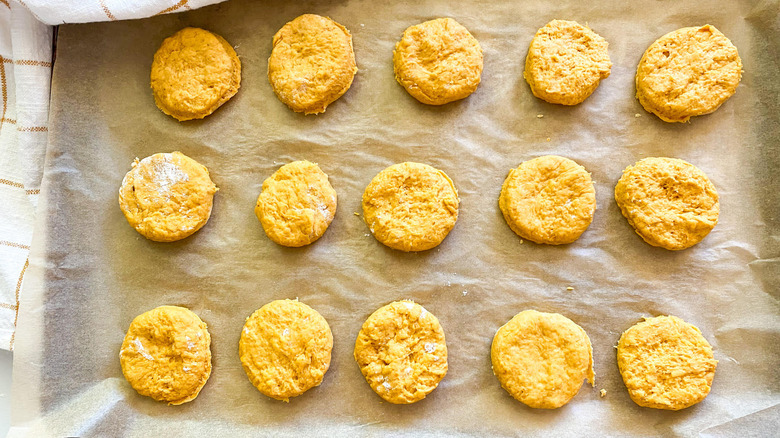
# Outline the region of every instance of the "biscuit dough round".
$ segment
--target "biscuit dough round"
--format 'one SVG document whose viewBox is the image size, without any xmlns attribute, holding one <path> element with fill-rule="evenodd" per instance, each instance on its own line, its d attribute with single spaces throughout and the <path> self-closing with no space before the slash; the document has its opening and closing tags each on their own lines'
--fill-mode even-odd
<svg viewBox="0 0 780 438">
<path fill-rule="evenodd" d="M 656 41 L 646 50 L 639 63 L 636 76 L 636 96 L 643 107 L 666 122 L 686 122 L 693 116 L 712 113 L 734 94 L 741 79 L 742 63 L 736 48 L 727 37 L 710 24 L 699 27 L 687 27 L 668 33 Z"/>
<path fill-rule="evenodd" d="M 241 64 L 236 53 L 230 44 L 220 36 L 203 29 L 188 27 L 165 39 L 154 56 L 151 72 L 151 85 L 157 106 L 165 113 L 181 121 L 204 118 L 212 113 L 236 94 L 240 86 L 241 74 Z"/>
<path fill-rule="evenodd" d="M 652 318 L 648 318 L 630 328 L 622 334 L 617 347 L 617 358 L 619 370 L 632 400 L 640 406 L 668 410 L 680 410 L 691 406 L 703 400 L 710 391 L 718 361 L 714 359 L 712 348 L 696 327 L 674 316 L 659 316 Z"/>
<path fill-rule="evenodd" d="M 350 31 L 343 26 L 328 18 L 312 14 L 306 14 L 298 17 L 284 25 L 273 37 L 273 48 L 268 63 L 268 77 L 274 91 L 279 99 L 294 111 L 309 114 L 325 113 L 326 107 L 343 95 L 350 87 L 357 70 Z"/>
<path fill-rule="evenodd" d="M 523 75 L 535 96 L 550 103 L 566 105 L 576 105 L 583 101 L 595 91 L 601 80 L 609 77 L 612 64 L 609 57 L 607 41 L 589 28 L 574 21 L 552 20 L 543 27 L 539 29 L 530 44 Z"/>
<path fill-rule="evenodd" d="M 296 300 L 277 300 L 264 305 L 247 318 L 239 341 L 239 354 L 244 370 L 252 383 L 260 392 L 269 397 L 288 402 L 290 397 L 295 397 L 320 384 L 330 365 L 333 337 L 327 321 L 314 309 Z"/>
<path fill-rule="evenodd" d="M 543 156 L 522 163 L 517 168 L 510 171 L 503 185 L 499 200 L 499 206 L 510 228 L 519 236 L 537 243 L 556 245 L 570 243 L 578 239 L 591 223 L 596 206 L 594 186 L 589 173 L 581 166 L 572 160 L 558 156 Z"/>
<path fill-rule="evenodd" d="M 444 333 L 438 319 L 421 306 L 411 301 L 405 300 L 391 303 L 375 311 L 364 323 L 355 342 L 354 357 L 369 385 L 380 397 L 393 404 L 411 404 L 423 399 L 436 388 L 448 371 L 447 350 Z"/>
<path fill-rule="evenodd" d="M 623 214 L 637 233 L 649 244 L 671 250 L 680 250 L 688 248 L 700 242 L 717 224 L 719 213 L 719 200 L 717 192 L 713 184 L 702 171 L 691 164 L 679 159 L 650 157 L 644 159 L 625 169 L 615 188 L 615 199 Z"/>
<path fill-rule="evenodd" d="M 394 52 L 394 68 L 396 80 L 414 97 L 422 103 L 433 105 L 441 105 L 467 97 L 476 90 L 480 82 L 483 65 L 482 50 L 478 42 L 468 30 L 452 18 L 440 18 L 411 26 L 405 30 L 401 39 L 396 45 Z"/>
<path fill-rule="evenodd" d="M 428 250 L 440 244 L 455 225 L 458 215 L 459 200 L 456 188 L 451 180 L 444 172 L 425 164 L 405 162 L 390 166 L 376 175 L 365 189 L 362 200 L 364 219 L 370 230 L 377 240 L 389 247 L 407 252 Z"/>
<path fill-rule="evenodd" d="M 594 386 L 594 380 L 592 347 L 588 336 L 581 327 L 569 319 L 557 313 L 544 313 L 533 310 L 527 310 L 519 313 L 497 331 L 492 343 L 491 352 L 493 371 L 504 389 L 517 400 L 533 408 L 554 409 L 565 405 L 577 394 L 586 378 Z"/>
<path fill-rule="evenodd" d="M 139 161 L 136 157 L 131 169 L 125 176 L 119 191 L 119 205 L 129 223 L 141 234 L 151 240 L 161 242 L 170 242 L 183 239 L 193 234 L 206 224 L 211 214 L 214 195 L 218 189 L 210 178 L 207 168 L 196 161 L 179 152 L 154 154 Z"/>
<path fill-rule="evenodd" d="M 123 374 L 132 387 L 140 394 L 173 405 L 178 405 L 194 400 L 208 380 L 211 370 L 210 336 L 206 324 L 196 314 L 185 308 L 174 306 L 161 306 L 137 316 L 131 323 L 120 350 L 120 361 Z"/>
<path fill-rule="evenodd" d="M 290 247 L 299 247 L 312 243 L 321 237 L 335 216 L 337 205 L 337 194 L 329 182 L 328 177 L 317 164 L 304 160 L 290 163 L 281 167 L 270 177 L 265 180 L 255 208 L 255 213 L 269 238 L 278 244 Z"/>
</svg>

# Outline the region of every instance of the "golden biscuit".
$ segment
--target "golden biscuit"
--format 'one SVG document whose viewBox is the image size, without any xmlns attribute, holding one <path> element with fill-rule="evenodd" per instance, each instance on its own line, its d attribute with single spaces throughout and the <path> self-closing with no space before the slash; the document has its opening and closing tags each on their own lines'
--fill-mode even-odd
<svg viewBox="0 0 780 438">
<path fill-rule="evenodd" d="M 437 318 L 421 306 L 411 301 L 399 301 L 387 305 L 374 312 L 364 323 L 355 343 L 354 356 L 370 387 L 383 399 L 394 404 L 411 404 L 423 399 L 436 388 L 447 372 L 447 350 L 444 333 Z"/>
<path fill-rule="evenodd" d="M 310 244 L 321 237 L 335 216 L 337 205 L 337 194 L 328 181 L 328 176 L 314 163 L 307 161 L 297 161 L 284 165 L 264 181 L 255 209 L 255 213 L 269 238 L 280 245 L 291 247 L 298 247 Z"/>
<path fill-rule="evenodd" d="M 510 228 L 519 236 L 537 243 L 555 245 L 572 243 L 590 226 L 596 208 L 595 191 L 590 175 L 584 168 L 570 159 L 558 156 L 543 156 L 524 162 L 518 167 L 510 171 L 503 185 L 499 200 L 499 206 Z"/>
<path fill-rule="evenodd" d="M 576 105 L 583 101 L 595 91 L 601 80 L 609 77 L 612 64 L 609 57 L 607 41 L 589 28 L 574 21 L 552 20 L 543 27 L 539 29 L 530 44 L 523 75 L 535 96 L 550 103 L 566 105 Z"/>
<path fill-rule="evenodd" d="M 278 300 L 266 304 L 247 318 L 239 341 L 239 354 L 244 369 L 251 382 L 260 392 L 269 397 L 288 402 L 290 397 L 295 397 L 320 384 L 330 365 L 333 337 L 327 321 L 314 309 L 296 300 Z"/>
<path fill-rule="evenodd" d="M 433 248 L 440 244 L 457 222 L 459 201 L 457 191 L 453 183 L 445 173 L 428 165 L 410 162 L 405 162 L 390 166 L 375 176 L 365 190 L 362 200 L 364 219 L 375 238 L 387 246 L 404 251 L 421 251 Z"/>
<path fill-rule="evenodd" d="M 181 121 L 204 118 L 212 113 L 236 94 L 240 86 L 241 74 L 241 65 L 236 53 L 229 43 L 220 36 L 202 29 L 188 27 L 165 39 L 154 56 L 151 72 L 151 85 L 157 106 L 165 113 Z"/>
<path fill-rule="evenodd" d="M 710 24 L 705 26 L 683 28 L 669 33 L 655 41 L 645 52 L 638 65 L 636 77 L 636 96 L 643 107 L 666 122 L 687 122 L 691 117 L 713 112 L 734 94 L 741 79 L 742 63 L 736 48 L 727 37 Z"/>
<path fill-rule="evenodd" d="M 719 211 L 718 195 L 713 184 L 702 171 L 691 164 L 679 159 L 667 158 L 646 158 L 625 169 L 615 188 L 615 199 L 623 214 L 637 233 L 649 244 L 671 250 L 682 250 L 697 244 L 711 231 L 718 221 Z"/>
<path fill-rule="evenodd" d="M 119 204 L 128 222 L 141 234 L 152 241 L 169 242 L 184 239 L 197 231 L 207 223 L 211 213 L 214 193 L 218 190 L 210 178 L 207 168 L 194 160 L 179 152 L 154 154 L 140 161 L 136 158 L 131 169 L 124 178 L 119 191 Z"/>
<path fill-rule="evenodd" d="M 284 25 L 273 37 L 273 48 L 268 63 L 268 77 L 274 91 L 279 99 L 294 111 L 315 114 L 325 112 L 327 106 L 343 95 L 350 87 L 357 70 L 350 32 L 343 26 L 328 18 L 312 14 L 306 14 L 298 17 Z"/>
<path fill-rule="evenodd" d="M 571 320 L 557 313 L 544 313 L 533 310 L 527 310 L 519 313 L 497 331 L 492 343 L 491 352 L 493 371 L 504 389 L 517 400 L 533 408 L 554 409 L 565 405 L 577 394 L 586 378 L 594 386 L 593 360 L 591 343 L 585 331 Z"/>
<path fill-rule="evenodd" d="M 194 400 L 208 380 L 211 370 L 210 336 L 206 324 L 196 314 L 185 308 L 173 306 L 161 306 L 137 316 L 132 322 L 124 339 L 120 352 L 120 361 L 123 374 L 132 387 L 140 394 L 173 405 L 178 405 Z"/>
<path fill-rule="evenodd" d="M 452 18 L 440 18 L 412 26 L 405 30 L 401 39 L 396 45 L 394 52 L 394 70 L 397 81 L 414 97 L 422 103 L 433 105 L 441 105 L 467 97 L 476 90 L 480 82 L 483 65 L 482 50 L 478 42 L 468 30 Z"/>
<path fill-rule="evenodd" d="M 718 361 L 713 359 L 713 349 L 697 328 L 674 316 L 658 316 L 638 323 L 622 334 L 617 347 L 617 358 L 619 370 L 632 400 L 640 406 L 668 410 L 681 410 L 702 401 L 709 393 Z"/>
</svg>

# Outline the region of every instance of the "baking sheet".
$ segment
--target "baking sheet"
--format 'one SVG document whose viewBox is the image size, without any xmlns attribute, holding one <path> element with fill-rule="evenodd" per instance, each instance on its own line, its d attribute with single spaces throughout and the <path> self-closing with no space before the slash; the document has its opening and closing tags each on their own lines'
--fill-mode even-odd
<svg viewBox="0 0 780 438">
<path fill-rule="evenodd" d="M 777 307 L 780 250 L 778 158 L 778 2 L 514 2 L 326 2 L 234 0 L 200 10 L 134 21 L 61 26 L 52 89 L 50 136 L 43 192 L 18 331 L 13 390 L 13 436 L 306 435 L 515 435 L 542 436 L 637 435 L 766 435 L 780 427 L 780 327 Z M 712 115 L 695 118 L 690 124 L 666 124 L 643 110 L 634 97 L 633 79 L 637 62 L 648 45 L 670 30 L 708 23 L 716 25 L 738 48 L 746 70 L 736 95 Z M 596 388 L 586 385 L 567 406 L 551 411 L 530 409 L 509 397 L 491 373 L 489 347 L 496 329 L 518 312 L 528 308 L 564 314 L 587 330 L 594 347 Z M 719 363 L 710 395 L 702 403 L 678 413 L 641 408 L 630 400 L 618 373 L 614 347 L 621 333 L 644 316 L 672 314 L 698 326 L 714 348 Z M 380 306 L 397 299 L 415 299 L 441 320 L 449 347 L 449 372 L 438 388 L 422 402 L 402 407 L 385 403 L 368 387 L 352 357 L 353 342 L 364 319 Z M 720 223 L 700 245 L 674 253 L 645 244 L 632 230 L 613 201 L 613 188 L 624 167 L 650 155 L 683 158 L 704 170 L 720 192 Z M 321 386 L 285 404 L 262 396 L 245 377 L 236 349 L 244 318 L 270 300 L 296 297 L 319 311 L 330 323 L 334 337 L 333 363 Z M 213 373 L 197 400 L 173 408 L 137 395 L 122 377 L 117 351 L 133 317 L 164 303 L 187 306 L 207 321 L 212 335 Z M 359 216 L 362 191 L 378 171 L 401 161 L 420 161 L 444 170 L 454 181 L 461 196 L 460 220 L 442 245 L 425 253 L 401 254 L 376 242 Z M 265 77 L 272 36 L 285 22 L 307 11 L 332 17 L 352 31 L 359 72 L 351 89 L 320 116 L 294 114 L 276 99 Z M 530 158 L 547 154 L 569 156 L 593 173 L 598 207 L 592 225 L 575 244 L 556 247 L 523 242 L 506 226 L 496 202 L 507 171 Z M 117 204 L 117 191 L 134 158 L 178 149 L 207 166 L 219 188 L 210 222 L 194 236 L 176 243 L 155 243 L 142 238 L 126 222 Z M 148 83 L 152 57 L 162 40 L 184 26 L 200 26 L 218 33 L 234 45 L 242 61 L 242 88 L 230 102 L 203 121 L 180 123 L 156 110 Z M 419 104 L 393 80 L 392 47 L 407 26 L 440 16 L 454 17 L 473 33 L 484 49 L 484 71 L 479 89 L 465 100 L 438 108 Z M 528 45 L 536 30 L 555 17 L 587 23 L 609 41 L 613 72 L 583 104 L 573 107 L 551 105 L 534 98 L 521 76 Z M 321 240 L 303 249 L 282 248 L 268 240 L 252 211 L 263 180 L 282 164 L 301 158 L 320 163 L 340 197 L 336 218 Z"/>
</svg>

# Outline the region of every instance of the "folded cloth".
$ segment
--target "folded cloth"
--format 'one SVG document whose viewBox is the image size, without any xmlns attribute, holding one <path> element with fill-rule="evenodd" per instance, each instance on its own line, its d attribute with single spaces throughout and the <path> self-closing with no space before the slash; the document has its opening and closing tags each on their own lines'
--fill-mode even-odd
<svg viewBox="0 0 780 438">
<path fill-rule="evenodd" d="M 19 307 L 19 296 L 24 293 L 24 278 L 28 265 L 37 201 L 43 174 L 45 153 L 48 139 L 48 117 L 52 63 L 53 25 L 140 18 L 167 13 L 184 11 L 219 2 L 223 0 L 0 0 L 0 83 L 2 91 L 2 104 L 0 114 L 0 348 L 12 350 Z"/>
</svg>

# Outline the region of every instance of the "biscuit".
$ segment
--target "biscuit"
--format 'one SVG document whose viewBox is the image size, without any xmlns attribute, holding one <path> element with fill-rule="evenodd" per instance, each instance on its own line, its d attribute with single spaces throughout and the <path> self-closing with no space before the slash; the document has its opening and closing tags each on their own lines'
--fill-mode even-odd
<svg viewBox="0 0 780 438">
<path fill-rule="evenodd" d="M 646 158 L 625 169 L 615 188 L 615 199 L 623 214 L 637 233 L 649 244 L 671 250 L 680 250 L 688 248 L 698 243 L 711 231 L 718 221 L 719 211 L 718 195 L 714 186 L 703 172 L 691 164 L 679 159 L 667 158 Z"/>
<path fill-rule="evenodd" d="M 447 372 L 447 350 L 444 333 L 438 319 L 421 306 L 411 301 L 397 301 L 389 304 L 375 311 L 364 323 L 355 342 L 354 357 L 370 387 L 383 399 L 394 404 L 411 404 L 423 399 L 436 388 Z"/>
<path fill-rule="evenodd" d="M 278 244 L 290 247 L 298 247 L 310 244 L 321 237 L 335 216 L 337 205 L 337 194 L 328 181 L 328 177 L 317 164 L 306 161 L 295 161 L 281 167 L 270 177 L 265 180 L 262 186 L 262 191 L 257 200 L 255 213 L 269 238 Z"/>
<path fill-rule="evenodd" d="M 483 65 L 482 50 L 478 42 L 468 30 L 452 18 L 440 18 L 411 26 L 405 30 L 400 41 L 396 44 L 393 61 L 396 80 L 414 97 L 420 102 L 431 105 L 441 105 L 467 97 L 476 90 L 480 82 Z"/>
<path fill-rule="evenodd" d="M 444 172 L 425 164 L 405 162 L 390 166 L 376 175 L 366 188 L 362 200 L 364 219 L 374 237 L 388 247 L 408 252 L 428 250 L 440 244 L 452 229 L 457 221 L 459 200 L 456 188 L 451 180 Z"/>
<path fill-rule="evenodd" d="M 658 39 L 646 50 L 639 63 L 636 76 L 636 97 L 645 109 L 667 122 L 686 122 L 693 116 L 712 113 L 734 94 L 741 79 L 742 71 L 742 63 L 736 48 L 727 37 L 710 24 L 705 26 L 683 28 L 669 33 Z"/>
<path fill-rule="evenodd" d="M 646 319 L 623 332 L 617 347 L 617 358 L 619 370 L 632 400 L 640 406 L 668 410 L 680 410 L 691 406 L 703 400 L 709 393 L 718 361 L 714 359 L 712 348 L 696 327 L 674 316 L 660 316 Z"/>
<path fill-rule="evenodd" d="M 333 337 L 327 321 L 314 309 L 296 300 L 276 300 L 263 306 L 248 317 L 241 334 L 239 345 L 240 360 L 249 379 L 260 392 L 269 397 L 288 402 L 290 397 L 295 397 L 320 384 L 330 365 Z"/>
<path fill-rule="evenodd" d="M 123 374 L 132 387 L 140 394 L 173 405 L 178 405 L 194 400 L 208 380 L 211 370 L 210 336 L 206 324 L 196 314 L 185 308 L 173 306 L 161 306 L 137 316 L 132 322 L 124 339 L 120 352 L 120 361 Z"/>
<path fill-rule="evenodd" d="M 557 313 L 544 313 L 533 310 L 527 310 L 519 313 L 497 331 L 492 343 L 491 352 L 493 371 L 504 389 L 517 400 L 533 408 L 554 409 L 565 405 L 577 394 L 586 378 L 594 386 L 593 358 L 591 343 L 585 331 L 571 320 Z"/>
<path fill-rule="evenodd" d="M 499 206 L 507 223 L 514 232 L 523 238 L 537 243 L 556 245 L 570 243 L 578 239 L 591 223 L 596 206 L 594 186 L 589 173 L 581 166 L 570 159 L 558 156 L 543 156 L 524 162 L 518 167 L 510 171 L 503 184 L 499 200 Z"/>
<path fill-rule="evenodd" d="M 566 105 L 578 105 L 595 91 L 601 80 L 609 77 L 612 64 L 609 57 L 607 41 L 589 28 L 574 21 L 552 20 L 543 27 L 539 29 L 530 44 L 523 75 L 535 96 L 550 103 Z"/>
<path fill-rule="evenodd" d="M 350 87 L 357 70 L 350 32 L 343 26 L 328 18 L 312 14 L 306 14 L 298 17 L 284 25 L 273 37 L 273 48 L 268 63 L 268 77 L 274 91 L 279 99 L 295 112 L 314 114 L 325 112 L 326 108 L 345 93 Z"/>
<path fill-rule="evenodd" d="M 165 113 L 181 121 L 204 118 L 212 113 L 236 94 L 240 86 L 241 74 L 241 64 L 236 53 L 229 43 L 220 36 L 202 29 L 188 27 L 165 39 L 154 56 L 151 71 L 151 85 L 157 106 Z"/>
<path fill-rule="evenodd" d="M 141 234 L 152 241 L 169 242 L 183 239 L 193 234 L 206 224 L 211 214 L 214 193 L 218 190 L 210 178 L 207 168 L 194 160 L 179 152 L 155 154 L 139 161 L 136 157 L 131 169 L 125 176 L 119 191 L 119 205 L 129 223 Z"/>
</svg>

